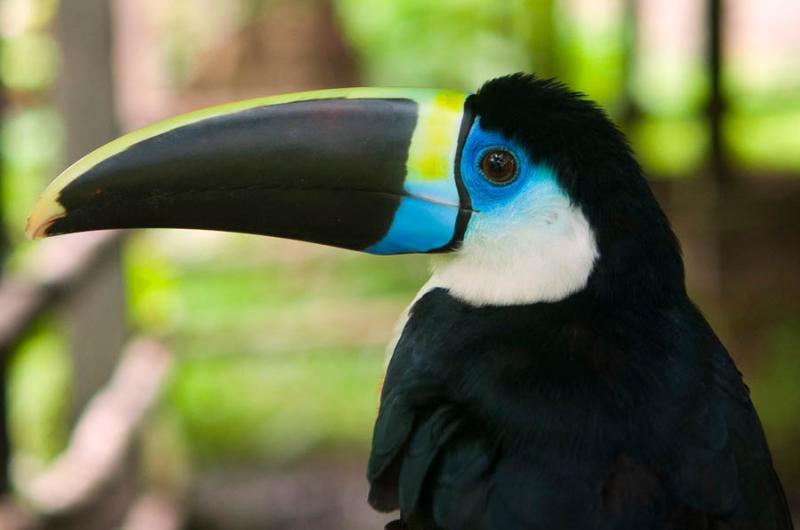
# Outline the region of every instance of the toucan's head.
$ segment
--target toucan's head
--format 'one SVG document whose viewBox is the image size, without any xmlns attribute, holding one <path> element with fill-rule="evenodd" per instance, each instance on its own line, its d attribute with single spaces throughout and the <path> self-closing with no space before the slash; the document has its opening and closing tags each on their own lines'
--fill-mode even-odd
<svg viewBox="0 0 800 530">
<path fill-rule="evenodd" d="M 337 89 L 250 100 L 183 115 L 129 134 L 87 155 L 65 171 L 46 190 L 29 217 L 28 233 L 32 238 L 96 229 L 162 227 L 210 229 L 255 233 L 315 242 L 378 254 L 450 253 L 437 268 L 432 282 L 475 304 L 507 304 L 556 301 L 584 291 L 602 295 L 622 290 L 649 292 L 682 286 L 682 267 L 674 238 L 623 137 L 598 107 L 556 82 L 518 74 L 489 81 L 474 95 L 438 90 L 406 89 Z"/>
</svg>

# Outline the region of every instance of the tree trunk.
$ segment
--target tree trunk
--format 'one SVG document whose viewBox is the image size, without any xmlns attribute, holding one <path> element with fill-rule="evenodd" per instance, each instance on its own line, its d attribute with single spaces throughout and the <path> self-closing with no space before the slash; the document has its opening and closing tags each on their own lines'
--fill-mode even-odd
<svg viewBox="0 0 800 530">
<path fill-rule="evenodd" d="M 634 96 L 634 88 L 637 72 L 639 29 L 639 13 L 638 0 L 626 0 L 624 7 L 622 36 L 623 40 L 623 79 L 621 109 L 620 115 L 622 126 L 629 135 L 637 121 L 641 118 L 641 110 Z"/>
<path fill-rule="evenodd" d="M 724 4 L 722 0 L 709 0 L 707 9 L 708 31 L 707 57 L 710 86 L 710 95 L 706 110 L 710 129 L 710 170 L 713 178 L 718 182 L 724 182 L 730 178 L 729 169 L 727 165 L 723 132 L 723 118 L 725 110 L 725 96 L 722 84 L 724 52 Z"/>
<path fill-rule="evenodd" d="M 90 151 L 114 138 L 117 134 L 112 75 L 111 40 L 111 13 L 109 0 L 82 0 L 78 1 L 61 1 L 57 18 L 56 29 L 62 50 L 62 73 L 57 85 L 56 97 L 66 124 L 66 154 L 68 163 L 72 163 Z M 69 332 L 74 362 L 74 398 L 71 417 L 76 417 L 97 389 L 108 380 L 126 339 L 124 295 L 119 252 L 117 248 L 105 261 L 92 278 L 79 288 L 64 309 Z"/>
<path fill-rule="evenodd" d="M 61 0 L 56 20 L 56 32 L 62 50 L 62 72 L 57 84 L 56 101 L 64 117 L 67 132 L 65 150 L 68 162 L 72 163 L 90 151 L 114 138 L 118 133 L 113 82 L 112 53 L 112 2 L 105 0 Z M 73 397 L 70 409 L 72 426 L 96 392 L 109 381 L 127 338 L 124 288 L 119 239 L 101 257 L 96 269 L 70 293 L 60 311 L 68 333 L 73 363 Z M 109 484 L 104 493 L 104 501 L 88 507 L 86 513 L 72 514 L 65 520 L 52 520 L 52 528 L 69 528 L 73 522 L 83 530 L 98 530 L 118 526 L 134 497 L 136 484 L 136 459 L 131 456 L 120 471 L 117 480 Z"/>
</svg>

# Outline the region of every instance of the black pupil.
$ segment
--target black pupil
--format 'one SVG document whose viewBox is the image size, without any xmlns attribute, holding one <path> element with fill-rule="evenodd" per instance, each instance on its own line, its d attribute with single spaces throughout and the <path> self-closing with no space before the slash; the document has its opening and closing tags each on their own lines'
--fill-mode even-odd
<svg viewBox="0 0 800 530">
<path fill-rule="evenodd" d="M 516 168 L 516 161 L 513 155 L 505 151 L 499 150 L 493 150 L 484 155 L 481 166 L 483 171 L 488 178 L 496 182 L 507 182 L 515 176 Z"/>
</svg>

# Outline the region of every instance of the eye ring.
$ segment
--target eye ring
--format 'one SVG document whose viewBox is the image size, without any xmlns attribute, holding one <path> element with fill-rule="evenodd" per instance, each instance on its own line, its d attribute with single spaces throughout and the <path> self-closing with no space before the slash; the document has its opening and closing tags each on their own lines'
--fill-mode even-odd
<svg viewBox="0 0 800 530">
<path fill-rule="evenodd" d="M 487 149 L 482 153 L 478 163 L 478 166 L 481 173 L 490 183 L 497 185 L 507 185 L 514 181 L 518 175 L 519 167 L 518 159 L 514 153 L 507 149 L 500 147 L 493 147 Z"/>
</svg>

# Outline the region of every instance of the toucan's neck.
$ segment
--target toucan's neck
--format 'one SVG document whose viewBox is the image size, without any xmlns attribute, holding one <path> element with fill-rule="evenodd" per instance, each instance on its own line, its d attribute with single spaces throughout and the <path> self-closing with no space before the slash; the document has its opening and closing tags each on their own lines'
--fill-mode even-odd
<svg viewBox="0 0 800 530">
<path fill-rule="evenodd" d="M 596 263 L 585 289 L 590 296 L 607 306 L 658 307 L 686 300 L 684 267 L 677 238 L 672 231 L 664 214 L 654 201 L 648 212 L 639 211 L 608 226 L 601 227 L 596 231 L 601 257 Z"/>
<path fill-rule="evenodd" d="M 594 233 L 582 210 L 565 199 L 544 209 L 525 216 L 525 222 L 514 225 L 513 229 L 499 230 L 491 224 L 497 222 L 490 218 L 483 218 L 481 213 L 474 214 L 469 230 L 461 248 L 453 255 L 441 258 L 437 262 L 427 288 L 441 287 L 460 300 L 473 306 L 511 306 L 560 301 L 585 288 L 599 256 Z"/>
<path fill-rule="evenodd" d="M 528 252 L 517 247 L 511 253 L 462 250 L 460 254 L 435 258 L 432 276 L 414 300 L 437 287 L 445 290 L 454 298 L 471 307 L 539 306 L 545 312 L 567 305 L 589 306 L 606 311 L 627 311 L 656 310 L 688 301 L 685 286 L 683 264 L 672 233 L 667 225 L 665 234 L 667 240 L 655 249 L 613 241 L 604 241 L 607 252 L 604 256 L 597 248 L 593 234 L 584 220 L 580 225 L 586 229 L 576 231 L 578 244 L 571 246 L 555 246 L 543 252 Z M 542 248 L 540 241 L 534 241 L 533 248 Z"/>
<path fill-rule="evenodd" d="M 581 222 L 577 226 L 574 245 L 545 245 L 546 240 L 532 239 L 530 249 L 499 244 L 499 249 L 489 250 L 486 243 L 477 253 L 466 247 L 456 256 L 438 257 L 434 263 L 433 274 L 418 296 L 437 287 L 447 290 L 452 296 L 473 307 L 553 304 L 576 297 L 607 307 L 650 307 L 655 308 L 684 299 L 686 295 L 682 260 L 673 241 L 668 241 L 654 249 L 619 241 L 606 242 L 606 254 L 599 250 L 588 224 Z"/>
<path fill-rule="evenodd" d="M 617 307 L 609 307 L 585 290 L 560 301 L 510 306 L 485 305 L 477 307 L 460 300 L 444 289 L 434 288 L 421 294 L 412 306 L 398 346 L 411 345 L 425 352 L 425 358 L 440 364 L 445 373 L 459 366 L 481 373 L 488 373 L 506 364 L 510 368 L 530 371 L 526 379 L 530 381 L 558 380 L 570 385 L 583 378 L 587 384 L 601 376 L 608 362 L 617 363 L 620 367 L 653 366 L 662 362 L 692 326 L 686 326 L 696 319 L 696 312 L 687 300 L 671 305 L 647 304 L 636 307 L 623 304 Z M 475 351 L 474 359 L 465 357 L 467 351 Z M 685 356 L 681 352 L 670 355 Z"/>
</svg>

